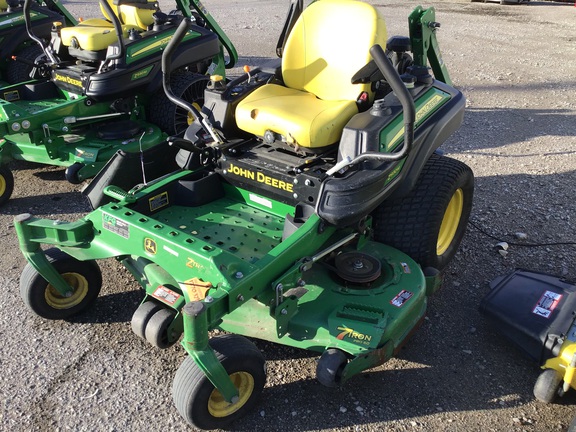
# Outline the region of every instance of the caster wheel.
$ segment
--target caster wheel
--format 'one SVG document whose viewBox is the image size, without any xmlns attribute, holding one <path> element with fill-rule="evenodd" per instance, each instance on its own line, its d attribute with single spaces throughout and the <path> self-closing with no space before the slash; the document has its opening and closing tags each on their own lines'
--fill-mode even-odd
<svg viewBox="0 0 576 432">
<path fill-rule="evenodd" d="M 317 374 L 317 378 L 320 383 L 325 386 L 334 388 L 339 386 L 341 382 L 341 377 L 343 370 L 347 363 L 347 357 L 340 349 L 328 349 L 323 353 L 318 362 L 316 374 Z"/>
<path fill-rule="evenodd" d="M 536 381 L 533 391 L 535 397 L 540 401 L 546 403 L 552 403 L 559 394 L 560 388 L 563 381 L 563 376 L 557 371 L 553 369 L 545 369 L 539 376 Z"/>
<path fill-rule="evenodd" d="M 84 166 L 84 164 L 77 162 L 66 168 L 65 172 L 65 176 L 66 180 L 70 182 L 72 184 L 78 184 L 82 183 L 83 180 L 79 178 L 79 172 Z"/>
<path fill-rule="evenodd" d="M 200 429 L 223 429 L 233 421 L 244 416 L 253 409 L 264 387 L 266 379 L 265 361 L 261 353 L 252 342 L 241 336 L 230 334 L 211 339 L 209 343 L 237 389 L 239 393 L 237 400 L 230 402 L 226 401 L 190 356 L 186 358 L 175 375 L 172 390 L 173 400 L 179 412 L 188 423 Z"/>
<path fill-rule="evenodd" d="M 45 253 L 49 261 L 58 272 L 73 289 L 71 295 L 64 297 L 49 283 L 28 263 L 23 271 L 20 280 L 20 293 L 25 304 L 37 315 L 49 319 L 63 319 L 83 311 L 95 301 L 101 289 L 102 281 L 100 269 L 94 261 L 80 261 L 57 249 L 47 249 Z"/>
</svg>

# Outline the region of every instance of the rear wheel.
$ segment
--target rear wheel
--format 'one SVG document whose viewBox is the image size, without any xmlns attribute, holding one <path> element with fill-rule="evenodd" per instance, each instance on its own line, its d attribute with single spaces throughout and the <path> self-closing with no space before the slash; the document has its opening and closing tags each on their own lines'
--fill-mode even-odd
<svg viewBox="0 0 576 432">
<path fill-rule="evenodd" d="M 433 154 L 425 165 L 419 178 L 412 191 L 406 196 L 397 200 L 384 202 L 374 213 L 374 224 L 375 240 L 396 247 L 417 261 L 423 268 L 432 267 L 442 271 L 455 255 L 465 232 L 472 206 L 474 183 L 473 173 L 467 165 L 454 159 Z"/>
<path fill-rule="evenodd" d="M 162 88 L 156 94 L 149 108 L 149 113 L 150 121 L 156 124 L 164 131 L 170 135 L 177 136 L 182 136 L 190 124 L 194 121 L 194 117 L 186 110 L 170 101 L 165 94 Z M 199 112 L 204 104 L 204 91 L 206 88 L 209 80 L 207 76 L 195 74 L 187 72 L 174 74 L 171 78 L 170 85 L 174 95 L 193 105 Z"/>
<path fill-rule="evenodd" d="M 188 423 L 201 429 L 210 429 L 223 428 L 235 420 L 244 416 L 254 407 L 264 387 L 266 379 L 265 361 L 262 355 L 255 345 L 247 339 L 241 336 L 230 334 L 217 337 L 210 340 L 210 344 L 219 360 L 229 375 L 239 392 L 238 399 L 232 403 L 225 401 L 221 394 L 208 379 L 190 356 L 186 358 L 175 375 L 172 392 L 175 404 L 179 412 Z"/>
<path fill-rule="evenodd" d="M 10 198 L 12 194 L 14 185 L 14 180 L 13 175 L 9 168 L 5 165 L 0 165 L 0 206 L 6 203 Z"/>
<path fill-rule="evenodd" d="M 56 270 L 72 288 L 72 293 L 68 296 L 63 296 L 49 283 L 37 271 L 30 263 L 25 266 L 20 279 L 20 291 L 23 301 L 35 314 L 48 319 L 63 319 L 83 311 L 95 301 L 101 289 L 102 281 L 100 269 L 94 261 L 80 261 L 57 249 L 49 249 L 44 252 L 48 260 Z"/>
<path fill-rule="evenodd" d="M 38 45 L 35 44 L 24 48 L 16 54 L 16 57 L 22 61 L 15 60 L 9 61 L 6 70 L 6 80 L 11 84 L 16 84 L 22 82 L 31 80 L 30 74 L 31 74 L 33 67 L 30 63 L 33 63 L 43 52 Z"/>
</svg>

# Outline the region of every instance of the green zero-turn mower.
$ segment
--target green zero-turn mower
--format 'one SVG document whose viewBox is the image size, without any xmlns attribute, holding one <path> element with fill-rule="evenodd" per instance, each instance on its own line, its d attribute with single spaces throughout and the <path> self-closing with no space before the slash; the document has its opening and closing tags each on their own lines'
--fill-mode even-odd
<svg viewBox="0 0 576 432">
<path fill-rule="evenodd" d="M 214 76 L 206 89 L 202 111 L 173 94 L 167 73 L 164 89 L 175 104 L 190 111 L 194 121 L 182 137 L 172 137 L 169 142 L 180 149 L 176 159 L 182 169 L 126 191 L 109 185 L 103 191 L 112 200 L 78 221 L 56 223 L 24 214 L 14 218 L 21 248 L 28 261 L 21 278 L 21 298 L 34 313 L 49 319 L 63 319 L 93 304 L 102 286 L 97 259 L 116 257 L 145 289 L 145 298 L 132 316 L 132 330 L 157 348 L 166 348 L 180 340 L 188 355 L 174 377 L 173 400 L 187 422 L 204 429 L 224 427 L 253 409 L 266 381 L 264 357 L 245 335 L 320 353 L 316 378 L 327 387 L 339 386 L 358 373 L 381 364 L 394 356 L 425 317 L 428 296 L 440 286 L 441 272 L 454 255 L 465 231 L 472 204 L 473 174 L 465 164 L 441 155 L 436 149 L 462 124 L 465 102 L 463 94 L 452 87 L 436 41 L 435 9 L 418 7 L 409 16 L 410 37 L 387 37 L 385 23 L 373 6 L 354 0 L 317 0 L 304 9 L 298 0 L 293 2 L 278 50 L 283 57 L 226 83 Z M 172 52 L 189 23 L 185 20 L 163 56 L 163 69 L 169 72 Z M 225 336 L 208 337 L 211 329 L 225 330 Z M 40 243 L 58 247 L 42 251 Z"/>
<path fill-rule="evenodd" d="M 27 34 L 21 0 L 0 0 L 0 85 L 4 86 L 7 82 L 13 84 L 28 81 L 32 70 L 32 65 L 35 59 L 42 54 L 42 50 Z M 30 21 L 34 34 L 45 41 L 49 41 L 51 37 L 51 30 L 54 22 L 60 22 L 64 25 L 69 26 L 76 25 L 76 20 L 58 0 L 38 0 L 30 3 Z"/>
<path fill-rule="evenodd" d="M 53 24 L 51 42 L 47 45 L 32 32 L 30 6 L 32 0 L 25 0 L 24 17 L 29 36 L 42 48 L 44 55 L 34 61 L 33 80 L 0 88 L 0 205 L 9 200 L 15 181 L 6 163 L 13 159 L 66 167 L 66 179 L 75 184 L 95 175 L 117 150 L 131 152 L 155 148 L 165 142 L 166 134 L 182 133 L 191 121 L 186 111 L 172 104 L 166 97 L 162 87 L 161 55 L 183 18 L 194 17 L 195 23 L 177 47 L 171 72 L 174 91 L 190 103 L 202 104 L 203 91 L 208 81 L 207 73 L 223 73 L 237 61 L 237 52 L 216 22 L 198 0 L 176 0 L 177 9 L 169 14 L 160 11 L 157 2 L 146 0 L 101 0 L 100 5 L 105 18 L 88 19 L 71 28 Z"/>
</svg>

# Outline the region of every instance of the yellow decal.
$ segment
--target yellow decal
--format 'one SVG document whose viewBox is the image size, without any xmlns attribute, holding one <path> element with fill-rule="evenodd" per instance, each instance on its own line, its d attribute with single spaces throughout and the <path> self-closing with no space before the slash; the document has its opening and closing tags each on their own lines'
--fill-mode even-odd
<svg viewBox="0 0 576 432">
<path fill-rule="evenodd" d="M 142 54 L 155 49 L 162 46 L 166 45 L 172 39 L 172 35 L 164 38 L 145 46 L 141 49 L 132 53 L 132 57 L 136 57 Z"/>
<path fill-rule="evenodd" d="M 212 286 L 211 282 L 205 282 L 200 279 L 195 277 L 191 279 L 187 280 L 180 284 L 186 291 L 191 302 L 192 301 L 200 301 L 205 298 L 207 293 Z"/>
<path fill-rule="evenodd" d="M 54 74 L 54 77 L 56 81 L 60 81 L 69 84 L 82 88 L 82 83 L 81 81 L 68 76 L 56 74 Z"/>
<path fill-rule="evenodd" d="M 227 169 L 229 173 L 252 180 L 255 180 L 259 182 L 273 187 L 277 189 L 283 190 L 289 192 L 293 192 L 293 183 L 287 182 L 268 176 L 261 172 L 255 172 L 248 169 L 241 168 L 231 163 Z"/>
<path fill-rule="evenodd" d="M 201 270 L 203 269 L 203 266 L 198 263 L 193 259 L 189 257 L 188 256 L 186 266 L 190 268 L 195 268 Z"/>
<path fill-rule="evenodd" d="M 157 245 L 155 241 L 153 239 L 149 238 L 145 238 L 144 241 L 144 247 L 145 251 L 151 254 L 155 255 L 157 252 Z"/>
<path fill-rule="evenodd" d="M 169 199 L 168 192 L 165 191 L 157 195 L 150 198 L 149 199 L 149 203 L 150 211 L 153 212 L 169 204 Z"/>
<path fill-rule="evenodd" d="M 341 330 L 341 334 L 338 334 L 337 339 L 342 340 L 346 337 L 353 340 L 353 342 L 358 342 L 368 344 L 372 340 L 372 336 L 364 334 L 357 332 L 352 329 L 345 326 L 337 327 L 337 330 Z"/>
<path fill-rule="evenodd" d="M 415 117 L 415 124 L 416 124 L 430 113 L 444 98 L 440 95 L 436 94 L 417 111 Z M 392 139 L 388 148 L 393 147 L 397 140 L 404 135 L 404 127 L 402 127 Z"/>
</svg>

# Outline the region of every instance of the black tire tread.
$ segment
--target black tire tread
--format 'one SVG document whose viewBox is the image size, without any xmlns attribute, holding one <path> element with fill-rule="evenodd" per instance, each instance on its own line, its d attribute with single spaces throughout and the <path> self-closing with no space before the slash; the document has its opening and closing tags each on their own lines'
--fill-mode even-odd
<svg viewBox="0 0 576 432">
<path fill-rule="evenodd" d="M 151 122 L 156 124 L 164 131 L 170 135 L 182 135 L 184 131 L 176 129 L 175 122 L 176 114 L 183 109 L 171 102 L 167 97 L 163 89 L 159 89 L 155 95 L 152 102 L 148 108 L 149 118 Z M 173 73 L 170 80 L 170 86 L 173 92 L 177 97 L 181 98 L 191 84 L 195 84 L 199 80 L 204 82 L 206 87 L 208 81 L 208 77 L 203 75 L 196 74 L 188 72 Z M 202 106 L 204 98 L 202 93 L 202 97 L 194 100 L 188 100 L 188 98 L 182 98 L 189 103 L 197 102 L 199 101 Z"/>
<path fill-rule="evenodd" d="M 545 369 L 538 377 L 534 386 L 533 393 L 537 400 L 546 403 L 552 403 L 558 395 L 558 391 L 563 381 L 562 375 L 557 371 L 553 369 Z"/>
<path fill-rule="evenodd" d="M 440 270 L 448 264 L 449 260 L 439 260 L 436 254 L 435 245 L 437 236 L 436 229 L 441 223 L 445 210 L 443 202 L 437 197 L 450 198 L 453 192 L 452 188 L 462 177 L 471 179 L 473 184 L 473 175 L 471 170 L 466 164 L 451 158 L 433 154 L 425 165 L 413 190 L 406 196 L 397 200 L 384 202 L 374 213 L 375 239 L 380 242 L 390 245 L 402 251 L 417 261 L 424 267 L 434 267 Z M 465 191 L 465 200 L 461 223 L 466 224 L 471 210 L 472 202 L 472 189 Z M 457 247 L 463 237 L 464 231 L 459 238 L 455 239 Z M 461 228 L 465 231 L 465 226 Z M 434 242 L 429 241 L 434 238 Z"/>
<path fill-rule="evenodd" d="M 30 74 L 32 70 L 32 66 L 28 64 L 17 61 L 9 61 L 6 70 L 6 81 L 11 84 L 15 84 L 30 80 Z M 38 45 L 35 44 L 25 47 L 16 54 L 16 56 L 28 61 L 33 62 L 36 58 L 42 54 L 42 51 Z"/>
</svg>

